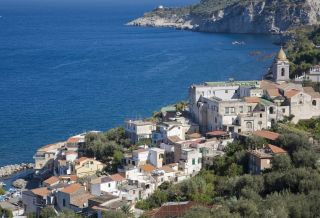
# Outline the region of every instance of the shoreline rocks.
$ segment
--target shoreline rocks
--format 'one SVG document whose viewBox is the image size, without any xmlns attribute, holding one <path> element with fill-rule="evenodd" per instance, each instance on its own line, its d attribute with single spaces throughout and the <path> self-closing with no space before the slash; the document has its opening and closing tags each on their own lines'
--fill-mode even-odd
<svg viewBox="0 0 320 218">
<path fill-rule="evenodd" d="M 34 164 L 32 163 L 20 163 L 22 164 L 17 164 L 9 165 L 1 167 L 0 168 L 0 178 L 2 177 L 6 177 L 18 172 L 21 171 L 28 169 L 32 169 L 34 168 Z"/>
<path fill-rule="evenodd" d="M 14 187 L 20 189 L 24 189 L 27 185 L 27 181 L 23 179 L 18 179 L 16 180 L 12 183 L 13 188 Z"/>
</svg>

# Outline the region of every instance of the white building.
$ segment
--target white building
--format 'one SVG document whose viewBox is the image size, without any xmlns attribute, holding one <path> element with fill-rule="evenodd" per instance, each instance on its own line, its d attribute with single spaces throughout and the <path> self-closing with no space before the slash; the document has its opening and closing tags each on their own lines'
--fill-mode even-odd
<svg viewBox="0 0 320 218">
<path fill-rule="evenodd" d="M 125 129 L 126 135 L 130 138 L 132 143 L 136 143 L 141 139 L 151 139 L 152 131 L 156 130 L 156 124 L 152 122 L 149 122 L 141 120 L 127 120 L 125 123 Z"/>
<path fill-rule="evenodd" d="M 157 168 L 161 168 L 164 162 L 164 156 L 165 150 L 160 148 L 151 148 L 150 150 L 149 159 L 149 163 Z"/>
<path fill-rule="evenodd" d="M 193 176 L 199 172 L 201 170 L 202 166 L 202 156 L 201 152 L 197 149 L 189 148 L 183 148 L 181 151 L 181 155 L 179 165 L 179 169 L 181 170 L 188 175 Z"/>
<path fill-rule="evenodd" d="M 93 195 L 98 196 L 102 195 L 103 192 L 106 192 L 113 195 L 119 195 L 119 191 L 117 188 L 117 182 L 112 179 L 111 177 L 107 176 L 103 176 L 101 177 L 100 177 L 91 181 L 90 184 L 90 188 L 92 196 Z"/>
</svg>

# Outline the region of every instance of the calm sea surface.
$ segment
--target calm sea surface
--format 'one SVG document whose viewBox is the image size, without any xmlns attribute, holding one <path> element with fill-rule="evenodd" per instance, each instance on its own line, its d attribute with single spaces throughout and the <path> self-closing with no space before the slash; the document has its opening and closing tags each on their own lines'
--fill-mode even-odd
<svg viewBox="0 0 320 218">
<path fill-rule="evenodd" d="M 192 1 L 156 1 L 148 0 L 126 1 L 103 2 L 92 4 L 80 4 L 76 6 L 75 2 L 62 6 L 58 4 L 30 3 L 22 1 L 0 1 L 0 162 L 0 166 L 13 163 L 30 162 L 36 149 L 43 145 L 65 139 L 74 134 L 89 130 L 105 130 L 122 124 L 125 118 L 133 118 L 146 117 L 162 106 L 187 98 L 187 89 L 189 85 L 206 81 L 226 80 L 231 77 L 239 80 L 260 79 L 272 61 L 270 57 L 278 48 L 272 44 L 272 38 L 265 36 L 226 34 L 211 34 L 165 29 L 129 27 L 123 24 L 160 4 L 174 6 L 181 5 Z M 243 41 L 246 45 L 232 45 L 233 41 Z"/>
</svg>

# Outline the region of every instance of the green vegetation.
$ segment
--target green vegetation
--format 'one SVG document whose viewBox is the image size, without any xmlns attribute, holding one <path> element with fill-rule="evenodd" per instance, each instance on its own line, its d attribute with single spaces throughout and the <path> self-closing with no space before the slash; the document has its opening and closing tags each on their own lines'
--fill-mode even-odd
<svg viewBox="0 0 320 218">
<path fill-rule="evenodd" d="M 57 215 L 55 211 L 52 207 L 46 207 L 42 209 L 41 208 L 40 214 L 40 218 L 46 218 L 57 217 Z"/>
<path fill-rule="evenodd" d="M 124 128 L 115 128 L 103 133 L 90 133 L 86 136 L 85 141 L 85 145 L 81 148 L 86 156 L 90 157 L 94 157 L 106 164 L 106 169 L 109 172 L 116 172 L 117 168 L 121 162 L 123 158 L 123 151 L 125 148 L 129 148 L 130 144 L 129 140 L 125 136 L 125 132 Z"/>
<path fill-rule="evenodd" d="M 0 187 L 0 195 L 4 195 L 6 192 L 4 188 Z"/>
<path fill-rule="evenodd" d="M 295 40 L 287 43 L 288 59 L 290 60 L 291 74 L 292 79 L 296 75 L 300 75 L 308 70 L 312 66 L 318 64 L 320 60 L 320 50 L 315 46 L 320 45 L 320 27 L 306 27 L 304 28 L 300 28 L 294 31 Z"/>
<path fill-rule="evenodd" d="M 5 209 L 0 206 L 0 217 L 7 218 L 12 218 L 13 216 L 13 214 L 11 210 L 7 209 Z"/>
<path fill-rule="evenodd" d="M 183 216 L 187 218 L 196 216 L 199 217 L 316 217 L 320 212 L 320 174 L 317 165 L 318 156 L 314 151 L 307 138 L 303 135 L 291 132 L 286 129 L 275 126 L 275 129 L 283 135 L 276 141 L 276 145 L 280 146 L 288 151 L 288 155 L 283 155 L 275 156 L 272 162 L 272 169 L 264 171 L 262 175 L 252 175 L 248 174 L 248 158 L 246 149 L 251 148 L 258 148 L 265 144 L 265 140 L 257 137 L 248 139 L 244 141 L 239 141 L 228 145 L 225 156 L 217 158 L 211 167 L 200 172 L 196 177 L 178 184 L 163 183 L 159 188 L 151 197 L 146 200 L 139 201 L 136 206 L 139 208 L 147 210 L 158 207 L 165 202 L 172 201 L 176 202 L 190 200 L 197 202 L 202 206 L 197 207 L 190 210 Z"/>
</svg>

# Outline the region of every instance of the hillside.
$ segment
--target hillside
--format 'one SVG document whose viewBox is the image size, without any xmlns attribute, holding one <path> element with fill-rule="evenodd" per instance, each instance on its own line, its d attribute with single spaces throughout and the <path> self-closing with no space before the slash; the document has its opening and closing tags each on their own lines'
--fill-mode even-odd
<svg viewBox="0 0 320 218">
<path fill-rule="evenodd" d="M 250 33 L 271 33 L 278 34 L 283 33 L 289 29 L 307 25 L 315 25 L 320 23 L 320 2 L 317 0 L 251 0 L 200 0 L 202 1 L 198 4 L 181 8 L 172 8 L 160 7 L 150 12 L 145 13 L 143 17 L 134 20 L 128 23 L 128 25 L 140 26 L 169 27 L 181 29 L 186 29 L 195 31 L 210 32 Z"/>
</svg>

